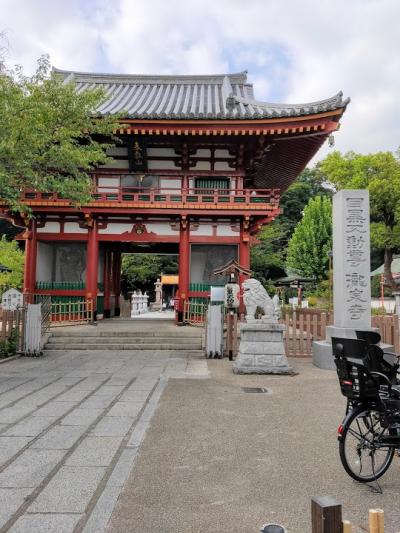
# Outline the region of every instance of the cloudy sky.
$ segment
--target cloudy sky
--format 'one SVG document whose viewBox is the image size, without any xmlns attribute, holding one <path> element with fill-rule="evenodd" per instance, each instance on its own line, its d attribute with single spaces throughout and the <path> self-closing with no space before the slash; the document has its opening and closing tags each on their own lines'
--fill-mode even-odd
<svg viewBox="0 0 400 533">
<path fill-rule="evenodd" d="M 400 144 L 399 126 L 400 120 L 400 0 L 0 0 L 0 31 L 5 32 L 8 42 L 7 62 L 21 64 L 27 72 L 32 72 L 37 58 L 44 53 L 50 54 L 53 66 L 70 70 L 125 73 L 201 74 L 248 71 L 248 78 L 254 85 L 257 98 L 267 101 L 297 103 L 327 98 L 340 90 L 352 100 L 342 121 L 342 129 L 335 136 L 336 148 L 342 151 L 353 150 L 364 153 L 381 150 L 396 150 Z M 318 157 L 329 151 L 325 146 Z"/>
</svg>

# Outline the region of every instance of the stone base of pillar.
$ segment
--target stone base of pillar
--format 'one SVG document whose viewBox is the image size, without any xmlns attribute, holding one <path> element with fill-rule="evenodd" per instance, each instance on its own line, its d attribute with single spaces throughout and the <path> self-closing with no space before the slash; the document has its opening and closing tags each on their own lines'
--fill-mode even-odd
<svg viewBox="0 0 400 533">
<path fill-rule="evenodd" d="M 398 316 L 400 316 L 399 314 L 400 312 L 400 292 L 396 292 L 398 291 L 392 293 L 395 299 L 395 311 Z"/>
<path fill-rule="evenodd" d="M 259 320 L 254 320 L 254 322 L 249 322 L 242 324 L 240 330 L 241 336 L 238 355 L 233 365 L 233 372 L 237 374 L 293 374 L 293 369 L 288 363 L 285 353 L 283 338 L 283 333 L 286 327 L 281 324 Z"/>
<path fill-rule="evenodd" d="M 312 347 L 312 352 L 313 364 L 321 369 L 330 370 L 336 370 L 336 368 L 332 351 L 332 346 L 331 341 L 325 340 L 321 341 L 314 341 Z"/>
<path fill-rule="evenodd" d="M 327 370 L 336 370 L 336 368 L 332 351 L 332 337 L 341 338 L 348 338 L 355 339 L 356 337 L 355 330 L 351 328 L 347 328 L 334 326 L 326 326 L 326 340 L 318 341 L 314 341 L 312 350 L 313 364 L 319 368 Z M 389 352 L 394 350 L 394 346 L 381 343 L 380 346 L 384 352 Z M 379 328 L 371 328 L 368 329 L 379 333 Z"/>
</svg>

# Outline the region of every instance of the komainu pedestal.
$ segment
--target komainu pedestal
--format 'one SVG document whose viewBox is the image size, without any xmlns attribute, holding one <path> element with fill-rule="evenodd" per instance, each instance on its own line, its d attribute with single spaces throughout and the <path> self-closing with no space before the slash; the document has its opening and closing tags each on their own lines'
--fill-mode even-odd
<svg viewBox="0 0 400 533">
<path fill-rule="evenodd" d="M 269 323 L 262 320 L 254 320 L 254 321 L 242 324 L 240 329 L 241 333 L 239 352 L 233 366 L 233 372 L 239 374 L 293 374 L 293 368 L 289 366 L 284 350 L 283 333 L 285 329 L 284 325 L 277 323 Z"/>
<path fill-rule="evenodd" d="M 240 330 L 240 339 L 239 352 L 233 367 L 233 372 L 239 374 L 293 374 L 293 368 L 289 366 L 285 353 L 283 337 L 285 326 L 278 323 L 279 310 L 269 296 L 265 289 L 258 280 L 251 278 L 243 282 L 244 300 L 246 308 L 246 323 L 242 324 Z M 256 315 L 260 310 L 264 314 L 262 318 L 256 319 Z"/>
</svg>

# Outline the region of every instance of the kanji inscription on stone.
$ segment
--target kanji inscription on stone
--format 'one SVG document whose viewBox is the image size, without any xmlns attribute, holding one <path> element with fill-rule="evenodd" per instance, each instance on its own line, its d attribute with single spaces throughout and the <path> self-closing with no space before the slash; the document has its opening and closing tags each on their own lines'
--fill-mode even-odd
<svg viewBox="0 0 400 533">
<path fill-rule="evenodd" d="M 10 310 L 14 311 L 15 310 L 23 305 L 23 296 L 21 292 L 15 289 L 10 289 L 3 293 L 1 303 L 3 310 Z"/>
<path fill-rule="evenodd" d="M 358 329 L 369 329 L 371 325 L 370 257 L 369 206 L 369 194 L 367 190 L 342 190 L 335 194 L 333 200 L 333 267 L 334 311 L 334 326 Z"/>
</svg>

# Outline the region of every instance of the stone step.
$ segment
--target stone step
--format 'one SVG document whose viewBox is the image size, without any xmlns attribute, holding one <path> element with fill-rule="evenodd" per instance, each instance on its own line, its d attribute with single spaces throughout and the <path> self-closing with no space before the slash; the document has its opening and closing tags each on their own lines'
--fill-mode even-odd
<svg viewBox="0 0 400 533">
<path fill-rule="evenodd" d="M 123 344 L 155 344 L 159 345 L 170 344 L 180 345 L 201 344 L 201 337 L 195 337 L 191 338 L 185 337 L 180 338 L 178 337 L 127 337 L 124 335 L 116 337 L 102 337 L 98 336 L 94 337 L 77 337 L 51 336 L 48 342 L 52 344 L 64 343 L 71 342 L 75 344 L 86 343 L 96 344 L 100 343 L 107 344 L 116 344 L 114 343 Z"/>
<path fill-rule="evenodd" d="M 193 358 L 204 358 L 204 352 L 201 350 L 180 351 L 172 350 L 138 350 L 136 346 L 136 348 L 129 348 L 119 349 L 119 351 L 129 351 L 129 355 L 136 356 L 149 356 L 147 357 L 156 356 L 168 357 L 180 359 L 181 357 L 185 359 L 188 357 Z M 43 351 L 43 356 L 58 356 L 61 352 L 65 353 L 66 352 L 76 353 L 76 351 L 81 351 L 87 353 L 92 352 L 105 351 L 109 351 L 104 349 L 104 345 L 100 348 L 91 348 L 89 349 L 80 347 L 79 350 L 75 349 L 49 349 L 45 348 Z"/>
<path fill-rule="evenodd" d="M 75 343 L 71 342 L 59 343 L 52 343 L 48 342 L 45 346 L 45 349 L 58 350 L 127 350 L 146 351 L 144 350 L 153 351 L 170 351 L 174 352 L 179 351 L 184 351 L 201 349 L 201 345 L 192 343 L 187 345 L 179 344 L 141 344 L 139 350 L 137 343 L 115 343 L 111 344 L 99 343 Z"/>
<path fill-rule="evenodd" d="M 74 331 L 52 330 L 50 335 L 53 337 L 103 337 L 129 337 L 134 339 L 146 337 L 167 338 L 192 338 L 197 339 L 202 337 L 202 330 L 198 330 L 198 332 L 188 331 L 184 328 L 180 328 L 173 332 L 167 332 L 160 330 L 142 331 L 99 331 L 93 326 L 93 330 L 85 331 L 84 333 L 81 331 Z"/>
</svg>

